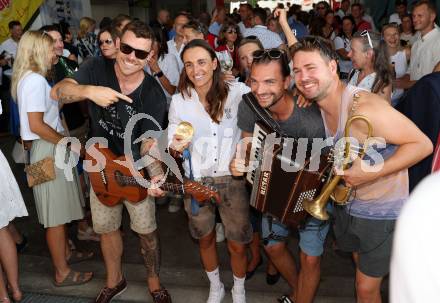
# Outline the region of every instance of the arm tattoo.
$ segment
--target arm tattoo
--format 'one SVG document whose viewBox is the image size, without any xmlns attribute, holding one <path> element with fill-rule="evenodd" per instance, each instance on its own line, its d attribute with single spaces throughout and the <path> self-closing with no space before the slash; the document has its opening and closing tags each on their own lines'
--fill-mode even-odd
<svg viewBox="0 0 440 303">
<path fill-rule="evenodd" d="M 59 102 L 62 104 L 67 104 L 75 102 L 82 100 L 83 99 L 76 96 L 67 94 L 61 90 L 61 87 L 59 87 L 56 92 L 59 99 Z"/>
</svg>

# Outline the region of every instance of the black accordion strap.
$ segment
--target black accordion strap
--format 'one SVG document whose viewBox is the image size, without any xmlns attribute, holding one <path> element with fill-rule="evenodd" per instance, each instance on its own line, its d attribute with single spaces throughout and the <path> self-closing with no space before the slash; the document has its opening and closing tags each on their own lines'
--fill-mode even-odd
<svg viewBox="0 0 440 303">
<path fill-rule="evenodd" d="M 260 120 L 274 131 L 284 137 L 285 135 L 283 131 L 279 125 L 271 116 L 266 109 L 265 109 L 259 105 L 258 101 L 252 93 L 251 92 L 246 94 L 245 95 L 244 93 L 243 98 L 246 103 L 257 116 L 259 121 Z"/>
<path fill-rule="evenodd" d="M 271 240 L 278 242 L 283 242 L 287 241 L 288 237 L 284 236 L 280 236 L 275 234 L 273 230 L 273 222 L 274 218 L 271 216 L 269 215 L 267 216 L 269 228 L 269 235 L 261 240 L 264 246 L 267 246 Z"/>
</svg>

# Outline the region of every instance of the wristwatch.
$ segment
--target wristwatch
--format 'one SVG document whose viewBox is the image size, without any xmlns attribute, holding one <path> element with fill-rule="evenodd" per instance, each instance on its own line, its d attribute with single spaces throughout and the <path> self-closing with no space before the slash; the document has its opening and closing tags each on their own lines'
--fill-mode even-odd
<svg viewBox="0 0 440 303">
<path fill-rule="evenodd" d="M 163 76 L 164 74 L 161 69 L 160 71 L 153 74 L 154 77 L 158 77 L 159 78 Z"/>
</svg>

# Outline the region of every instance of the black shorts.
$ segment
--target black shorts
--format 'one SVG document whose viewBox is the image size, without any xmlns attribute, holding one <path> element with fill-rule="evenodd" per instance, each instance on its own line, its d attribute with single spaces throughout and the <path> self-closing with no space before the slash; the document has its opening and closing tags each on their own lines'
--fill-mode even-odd
<svg viewBox="0 0 440 303">
<path fill-rule="evenodd" d="M 359 253 L 359 270 L 366 275 L 372 277 L 383 277 L 389 273 L 393 237 L 395 224 L 396 220 L 381 220 L 365 219 L 352 216 L 347 213 L 346 207 L 334 206 L 334 213 L 335 221 L 334 228 L 334 232 L 337 244 L 342 251 L 355 252 Z"/>
</svg>

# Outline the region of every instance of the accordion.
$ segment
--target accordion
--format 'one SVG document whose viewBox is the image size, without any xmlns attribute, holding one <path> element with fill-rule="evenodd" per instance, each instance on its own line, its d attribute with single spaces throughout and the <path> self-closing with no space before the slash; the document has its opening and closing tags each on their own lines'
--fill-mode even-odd
<svg viewBox="0 0 440 303">
<path fill-rule="evenodd" d="M 328 155 L 324 154 L 312 155 L 307 151 L 305 161 L 295 162 L 298 148 L 298 140 L 287 137 L 273 119 L 258 103 L 254 96 L 250 93 L 243 96 L 244 101 L 257 115 L 259 121 L 255 124 L 249 161 L 251 166 L 246 176 L 247 181 L 253 186 L 250 201 L 250 205 L 259 211 L 270 215 L 285 225 L 296 227 L 304 221 L 307 215 L 302 206 L 302 201 L 315 198 L 320 192 L 327 180 L 327 174 L 331 167 Z M 269 144 L 268 138 L 272 139 L 277 137 L 274 144 Z M 283 153 L 284 149 L 288 149 L 289 153 Z"/>
</svg>

